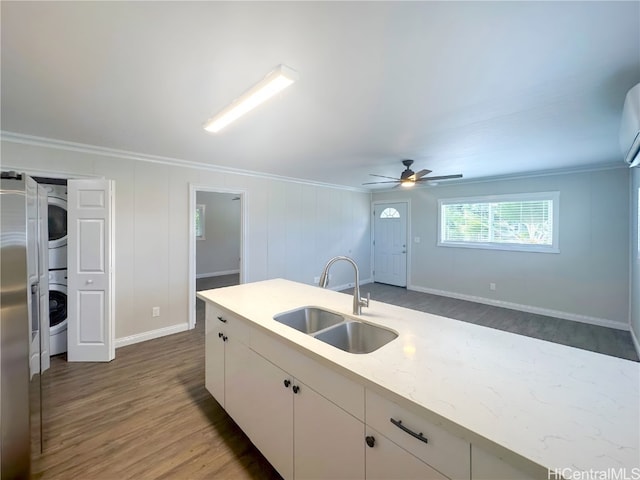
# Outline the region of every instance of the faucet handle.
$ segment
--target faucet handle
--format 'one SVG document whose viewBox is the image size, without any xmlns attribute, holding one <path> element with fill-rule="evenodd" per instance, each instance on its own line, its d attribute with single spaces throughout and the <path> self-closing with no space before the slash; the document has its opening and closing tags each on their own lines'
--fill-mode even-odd
<svg viewBox="0 0 640 480">
<path fill-rule="evenodd" d="M 370 292 L 367 292 L 367 297 L 365 298 L 361 298 L 360 300 L 360 304 L 365 307 L 369 307 L 370 297 Z"/>
</svg>

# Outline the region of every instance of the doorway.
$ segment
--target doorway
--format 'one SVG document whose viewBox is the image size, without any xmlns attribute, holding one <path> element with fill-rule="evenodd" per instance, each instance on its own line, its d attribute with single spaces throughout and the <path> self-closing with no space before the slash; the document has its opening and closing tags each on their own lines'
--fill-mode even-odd
<svg viewBox="0 0 640 480">
<path fill-rule="evenodd" d="M 196 291 L 240 284 L 244 282 L 245 273 L 244 264 L 244 247 L 245 191 L 190 185 L 190 217 L 189 226 L 190 243 L 189 254 L 190 263 L 189 274 L 189 293 L 190 301 L 189 326 L 193 329 L 196 323 L 198 309 L 203 310 L 196 298 Z"/>
<path fill-rule="evenodd" d="M 374 282 L 383 283 L 403 287 L 407 286 L 408 230 L 408 220 L 409 204 L 405 201 L 397 202 L 374 202 L 373 206 L 374 222 L 373 228 L 374 236 L 373 246 L 374 268 Z"/>
</svg>

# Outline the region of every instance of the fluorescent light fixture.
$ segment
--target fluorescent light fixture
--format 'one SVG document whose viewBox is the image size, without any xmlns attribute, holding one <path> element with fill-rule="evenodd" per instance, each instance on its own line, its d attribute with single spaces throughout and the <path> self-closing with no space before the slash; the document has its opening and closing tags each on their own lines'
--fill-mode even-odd
<svg viewBox="0 0 640 480">
<path fill-rule="evenodd" d="M 259 82 L 205 123 L 203 128 L 209 132 L 216 133 L 243 115 L 295 82 L 299 77 L 296 71 L 285 65 L 279 65 Z"/>
</svg>

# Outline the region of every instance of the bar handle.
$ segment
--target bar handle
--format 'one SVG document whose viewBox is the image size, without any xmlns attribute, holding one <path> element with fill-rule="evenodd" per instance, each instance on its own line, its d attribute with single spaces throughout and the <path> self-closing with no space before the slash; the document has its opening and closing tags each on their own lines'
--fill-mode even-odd
<svg viewBox="0 0 640 480">
<path fill-rule="evenodd" d="M 403 425 L 401 420 L 395 420 L 394 418 L 390 418 L 391 423 L 392 423 L 406 433 L 407 433 L 417 439 L 424 442 L 424 443 L 428 443 L 428 438 L 424 437 L 422 432 L 418 433 L 416 433 L 410 429 Z"/>
</svg>

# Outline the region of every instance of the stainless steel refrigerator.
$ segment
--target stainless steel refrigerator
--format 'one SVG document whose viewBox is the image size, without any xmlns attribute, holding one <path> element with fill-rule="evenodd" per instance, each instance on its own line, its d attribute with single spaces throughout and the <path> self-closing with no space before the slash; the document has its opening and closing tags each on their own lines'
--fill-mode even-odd
<svg viewBox="0 0 640 480">
<path fill-rule="evenodd" d="M 0 479 L 28 478 L 30 472 L 31 446 L 33 440 L 34 449 L 40 449 L 42 444 L 41 403 L 40 375 L 43 370 L 43 361 L 41 357 L 42 325 L 48 322 L 48 313 L 43 313 L 43 308 L 48 302 L 40 293 L 48 291 L 46 284 L 41 291 L 42 254 L 44 237 L 42 204 L 38 186 L 32 178 L 12 172 L 2 172 L 0 195 L 0 412 Z"/>
</svg>

